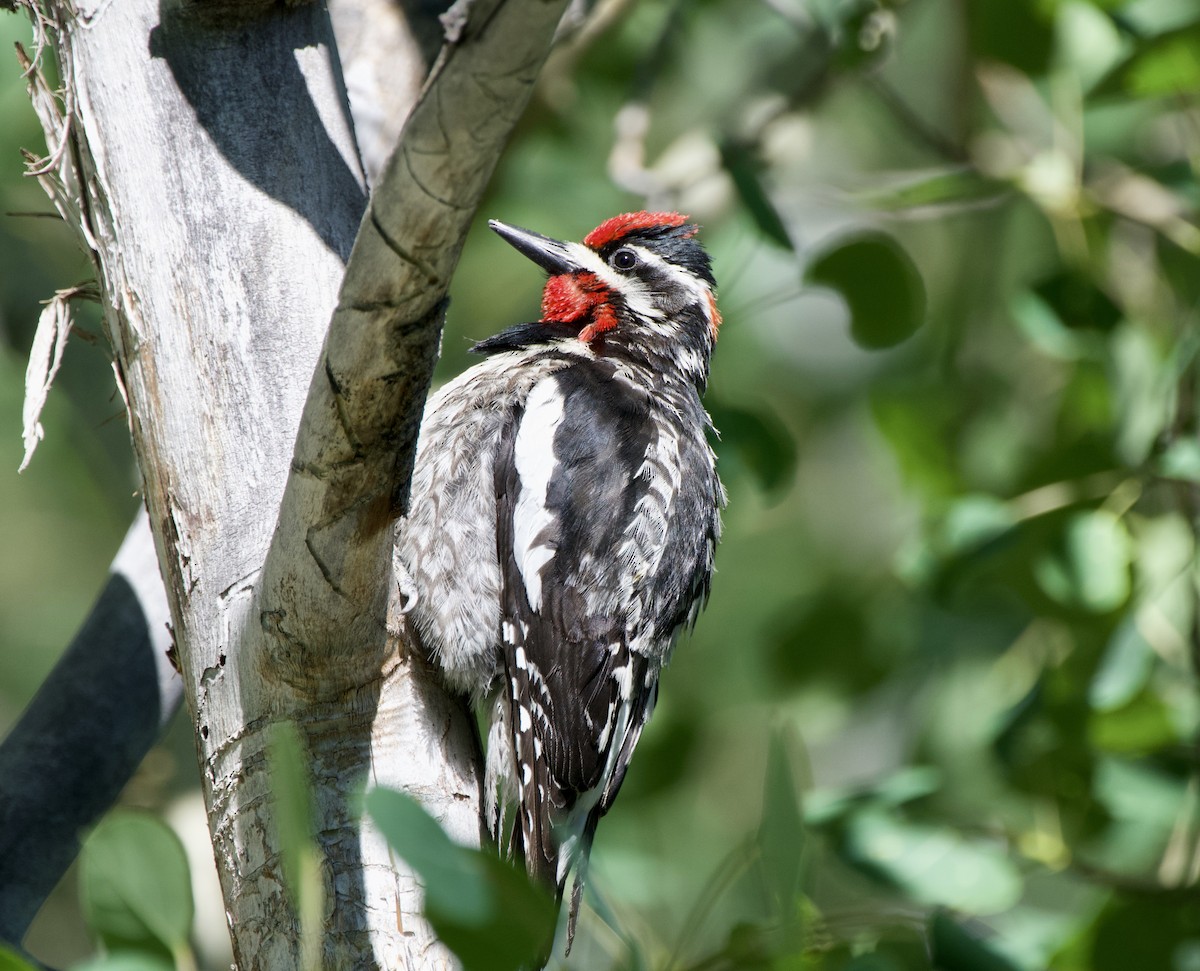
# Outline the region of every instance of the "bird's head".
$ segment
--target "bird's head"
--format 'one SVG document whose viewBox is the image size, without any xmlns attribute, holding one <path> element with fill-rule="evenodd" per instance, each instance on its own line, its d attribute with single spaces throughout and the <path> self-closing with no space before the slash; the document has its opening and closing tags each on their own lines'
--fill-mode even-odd
<svg viewBox="0 0 1200 971">
<path fill-rule="evenodd" d="M 675 367 L 702 387 L 707 377 L 709 359 L 721 320 L 715 301 L 715 283 L 709 257 L 696 238 L 698 228 L 677 212 L 637 212 L 616 216 L 600 224 L 580 242 L 562 242 L 494 220 L 488 223 L 495 232 L 550 274 L 543 293 L 541 321 L 516 327 L 475 346 L 477 351 L 494 352 L 562 340 L 578 340 L 599 356 L 625 358 L 658 370 Z"/>
</svg>

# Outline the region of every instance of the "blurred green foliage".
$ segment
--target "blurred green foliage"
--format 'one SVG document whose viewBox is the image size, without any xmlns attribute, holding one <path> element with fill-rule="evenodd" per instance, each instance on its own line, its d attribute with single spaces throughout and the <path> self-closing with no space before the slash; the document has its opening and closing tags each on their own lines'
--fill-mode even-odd
<svg viewBox="0 0 1200 971">
<path fill-rule="evenodd" d="M 637 0 L 600 5 L 605 26 L 567 41 L 552 61 L 481 214 L 576 239 L 607 215 L 636 207 L 675 207 L 701 221 L 722 285 L 723 326 L 708 401 L 723 436 L 717 446 L 731 498 L 710 607 L 667 671 L 660 703 L 615 808 L 598 831 L 585 913 L 568 967 L 652 969 L 1192 971 L 1200 966 L 1200 807 L 1196 527 L 1200 504 L 1197 380 L 1200 294 L 1200 7 L 1192 0 Z M 48 437 L 24 478 L 0 476 L 0 515 L 14 551 L 0 566 L 0 608 L 10 647 L 0 658 L 0 715 L 10 721 L 86 606 L 129 509 L 129 461 L 102 347 L 73 341 L 46 421 Z M 37 303 L 84 273 L 66 232 L 47 219 L 0 219 L 0 305 L 6 338 L 0 369 L 0 457 L 19 462 L 19 385 Z M 479 222 L 455 279 L 440 378 L 467 367 L 469 343 L 538 312 L 539 276 Z M 21 173 L 15 146 L 39 141 L 13 67 L 0 89 L 0 201 L 4 211 L 49 210 Z"/>
<path fill-rule="evenodd" d="M 109 814 L 86 838 L 80 857 L 81 900 L 88 924 L 101 940 L 110 957 L 139 955 L 136 959 L 186 971 L 196 966 L 189 942 L 193 913 L 193 904 L 187 857 L 178 837 L 166 824 L 149 814 L 118 810 Z"/>
<path fill-rule="evenodd" d="M 413 796 L 385 789 L 374 789 L 366 795 L 365 808 L 389 843 L 419 877 L 425 893 L 424 911 L 440 940 L 456 955 L 465 971 L 517 971 L 531 966 L 548 952 L 554 936 L 556 909 L 547 891 L 530 880 L 522 865 L 502 858 L 491 850 L 456 846 Z"/>
<path fill-rule="evenodd" d="M 310 971 L 320 967 L 319 958 L 325 900 L 321 872 L 321 860 L 315 840 L 315 824 L 307 748 L 296 726 L 290 722 L 280 722 L 272 725 L 268 754 L 270 761 L 270 781 L 273 803 L 273 820 L 279 832 L 279 843 L 285 880 L 300 932 L 301 971 Z"/>
</svg>

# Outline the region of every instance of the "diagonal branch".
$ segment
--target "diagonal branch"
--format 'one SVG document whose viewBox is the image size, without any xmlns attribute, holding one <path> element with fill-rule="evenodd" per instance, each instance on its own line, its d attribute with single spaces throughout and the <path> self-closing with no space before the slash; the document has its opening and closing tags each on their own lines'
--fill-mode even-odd
<svg viewBox="0 0 1200 971">
<path fill-rule="evenodd" d="M 43 902 L 77 854 L 81 831 L 95 823 L 113 802 L 182 700 L 182 680 L 166 659 L 170 640 L 167 611 L 147 516 L 142 511 L 134 521 L 112 565 L 109 580 L 85 622 L 23 716 L 0 746 L 0 941 L 18 945 Z"/>
<path fill-rule="evenodd" d="M 423 404 L 438 351 L 447 289 L 469 225 L 504 145 L 527 102 L 567 0 L 480 0 L 456 4 L 445 19 L 453 35 L 435 66 L 363 218 L 301 422 L 292 467 L 261 589 L 260 609 L 270 636 L 268 650 L 291 685 L 316 695 L 360 682 L 378 670 L 379 659 L 362 651 L 362 645 L 378 641 L 386 591 L 379 580 L 386 574 L 391 540 L 390 524 L 404 506 Z M 304 648 L 287 632 L 307 631 Z"/>
</svg>

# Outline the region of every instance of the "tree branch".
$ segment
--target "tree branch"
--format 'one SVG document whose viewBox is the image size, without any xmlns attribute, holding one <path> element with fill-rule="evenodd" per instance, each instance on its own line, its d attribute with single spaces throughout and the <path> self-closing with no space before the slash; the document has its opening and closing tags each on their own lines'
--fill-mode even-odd
<svg viewBox="0 0 1200 971">
<path fill-rule="evenodd" d="M 167 659 L 170 614 L 144 507 L 135 519 L 95 606 L 25 715 L 0 746 L 0 941 L 18 946 L 31 921 L 78 851 L 78 833 L 94 823 L 111 805 L 161 733 L 149 730 L 157 715 L 159 729 L 164 729 L 183 701 L 182 679 Z M 360 144 L 393 146 L 433 57 L 415 53 L 431 27 L 440 32 L 436 16 L 416 6 L 406 12 L 397 4 L 375 0 L 339 0 L 331 5 L 341 61 L 346 70 Z M 50 131 L 61 137 L 61 122 L 48 89 L 19 48 L 23 68 L 32 78 L 32 92 Z M 69 223 L 79 228 L 78 202 L 65 196 L 66 183 L 74 184 L 74 171 L 66 167 L 58 180 L 42 178 Z M 406 70 L 404 85 L 396 76 Z"/>
<path fill-rule="evenodd" d="M 436 354 L 445 294 L 469 222 L 501 149 L 525 103 L 566 0 L 483 0 L 455 5 L 451 36 L 365 217 L 363 184 L 326 20 L 319 5 L 269 9 L 257 21 L 224 29 L 208 13 L 147 0 L 32 1 L 53 35 L 66 91 L 64 117 L 56 117 L 52 99 L 38 92 L 52 153 L 45 181 L 94 254 L 172 610 L 236 959 L 242 970 L 300 965 L 296 918 L 284 886 L 266 764 L 271 724 L 295 721 L 308 748 L 326 904 L 323 963 L 332 967 L 443 967 L 451 962 L 420 915 L 419 885 L 358 816 L 357 795 L 369 781 L 413 791 L 458 839 L 479 839 L 477 750 L 468 716 L 385 628 L 392 522 L 406 494 L 417 427 Z M 320 347 L 359 217 L 362 225 L 324 351 Z"/>
<path fill-rule="evenodd" d="M 479 0 L 454 7 L 466 20 L 439 59 L 364 216 L 304 412 L 278 526 L 264 573 L 260 608 L 270 635 L 268 649 L 286 681 L 311 694 L 341 690 L 378 672 L 378 659 L 366 655 L 361 646 L 378 640 L 386 590 L 379 585 L 390 558 L 391 522 L 404 507 L 424 399 L 438 351 L 447 289 L 469 225 L 501 151 L 526 104 L 565 5 L 564 0 Z M 301 649 L 288 631 L 308 630 L 309 642 Z"/>
<path fill-rule="evenodd" d="M 111 805 L 182 700 L 182 681 L 166 657 L 171 644 L 167 607 L 147 517 L 143 512 L 135 519 L 115 559 L 107 583 L 87 619 L 11 733 L 0 746 L 0 940 L 19 945 L 40 906 L 78 853 L 80 832 L 97 821 Z"/>
<path fill-rule="evenodd" d="M 435 60 L 441 44 L 441 27 L 427 0 L 330 0 L 329 8 L 353 118 L 356 137 L 369 184 L 376 185 L 395 146 L 404 123 L 421 90 L 430 66 Z"/>
</svg>

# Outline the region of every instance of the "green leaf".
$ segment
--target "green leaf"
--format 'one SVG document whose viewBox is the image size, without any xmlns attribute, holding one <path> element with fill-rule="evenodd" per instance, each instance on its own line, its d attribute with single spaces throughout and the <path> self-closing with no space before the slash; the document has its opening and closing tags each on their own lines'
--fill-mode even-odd
<svg viewBox="0 0 1200 971">
<path fill-rule="evenodd" d="M 320 854 L 314 839 L 314 816 L 306 750 L 296 726 L 291 722 L 277 722 L 271 726 L 269 745 L 269 775 L 284 876 L 292 905 L 298 916 L 301 934 L 301 950 L 305 968 L 316 968 L 319 958 L 324 906 L 324 889 L 320 866 Z"/>
<path fill-rule="evenodd" d="M 935 170 L 895 184 L 867 190 L 853 196 L 858 203 L 878 209 L 895 212 L 922 208 L 943 206 L 949 208 L 998 202 L 1014 191 L 1009 183 L 990 179 L 973 170 L 960 167 Z"/>
<path fill-rule="evenodd" d="M 1014 295 L 1011 299 L 1009 308 L 1013 319 L 1022 333 L 1038 350 L 1051 357 L 1070 362 L 1084 355 L 1088 344 L 1083 337 L 1067 328 L 1046 301 L 1032 292 L 1026 291 Z"/>
<path fill-rule="evenodd" d="M 1104 804 L 1112 817 L 1134 823 L 1142 830 L 1157 831 L 1165 835 L 1178 823 L 1181 813 L 1188 812 L 1187 805 L 1192 796 L 1187 791 L 1187 780 L 1173 775 L 1151 761 L 1116 757 L 1102 757 L 1098 762 L 1093 789 L 1094 796 Z"/>
<path fill-rule="evenodd" d="M 425 892 L 425 914 L 442 942 L 458 956 L 465 971 L 517 971 L 544 957 L 553 939 L 557 906 L 546 891 L 532 883 L 526 873 L 492 853 L 456 845 L 419 803 L 403 793 L 377 788 L 366 794 L 366 809 L 390 844 L 420 876 Z"/>
<path fill-rule="evenodd" d="M 957 451 L 950 448 L 950 443 L 958 440 L 960 417 L 964 404 L 951 387 L 940 386 L 889 392 L 877 391 L 871 397 L 872 412 L 876 424 L 895 454 L 904 477 L 921 493 L 933 496 L 944 496 L 956 493 L 962 486 L 958 469 L 959 457 Z"/>
<path fill-rule="evenodd" d="M 873 789 L 872 796 L 885 806 L 896 807 L 929 796 L 941 789 L 943 782 L 943 773 L 934 766 L 918 766 L 914 765 L 899 769 L 878 782 Z"/>
<path fill-rule="evenodd" d="M 1051 598 L 1062 605 L 1095 613 L 1106 613 L 1117 609 L 1128 599 L 1131 588 L 1130 566 L 1132 547 L 1124 522 L 1103 509 L 1076 514 L 1067 521 L 1059 547 L 1040 557 L 1034 565 L 1035 576 L 1041 589 Z"/>
<path fill-rule="evenodd" d="M 781 729 L 773 735 L 770 743 L 764 789 L 763 811 L 757 837 L 761 856 L 761 866 L 768 894 L 775 914 L 787 920 L 797 915 L 796 899 L 799 891 L 805 844 L 803 818 L 792 769 L 787 735 Z"/>
<path fill-rule="evenodd" d="M 285 878 L 294 906 L 300 909 L 300 903 L 309 889 L 306 885 L 309 867 L 305 858 L 314 854 L 312 797 L 304 747 L 295 725 L 290 722 L 280 722 L 272 725 L 269 746 L 269 772 L 274 811 Z"/>
<path fill-rule="evenodd" d="M 811 283 L 837 291 L 846 302 L 851 318 L 851 337 L 861 346 L 868 349 L 884 349 L 892 347 L 911 337 L 923 322 L 925 310 L 925 290 L 920 274 L 905 250 L 892 237 L 872 231 L 844 239 L 821 252 L 809 266 L 806 279 Z"/>
<path fill-rule="evenodd" d="M 929 933 L 931 956 L 935 966 L 946 971 L 1019 971 L 1018 967 L 968 931 L 944 912 L 939 910 L 930 918 Z"/>
<path fill-rule="evenodd" d="M 707 404 L 715 426 L 722 436 L 715 446 L 719 456 L 725 461 L 732 459 L 745 467 L 755 478 L 762 489 L 769 493 L 784 489 L 792 480 L 796 463 L 796 449 L 794 441 L 788 430 L 776 416 L 768 411 L 759 412 L 737 407 L 726 406 L 711 400 Z"/>
<path fill-rule="evenodd" d="M 1173 386 L 1164 362 L 1162 346 L 1146 327 L 1122 324 L 1110 337 L 1110 380 L 1113 391 L 1113 411 L 1117 421 L 1116 454 L 1129 466 L 1139 465 L 1150 456 L 1169 420 Z"/>
<path fill-rule="evenodd" d="M 1115 753 L 1146 754 L 1182 742 L 1179 729 L 1173 722 L 1171 710 L 1163 700 L 1149 692 L 1142 692 L 1120 708 L 1095 712 L 1089 720 L 1088 731 L 1089 740 L 1096 749 Z"/>
<path fill-rule="evenodd" d="M 553 942 L 558 910 L 556 903 L 543 888 L 532 883 L 526 872 L 491 852 L 467 850 L 468 854 L 478 860 L 484 872 L 488 896 L 498 904 L 492 917 L 483 924 L 464 923 L 453 914 L 444 913 L 438 905 L 427 905 L 427 915 L 438 936 L 461 960 L 465 971 L 516 971 L 543 963 Z"/>
<path fill-rule="evenodd" d="M 1089 686 L 1088 699 L 1093 708 L 1100 711 L 1114 710 L 1128 703 L 1144 686 L 1153 666 L 1154 651 L 1139 630 L 1136 614 L 1130 613 L 1123 619 L 1110 640 L 1100 665 Z"/>
<path fill-rule="evenodd" d="M 149 814 L 118 810 L 107 816 L 85 840 L 81 854 L 80 875 L 83 908 L 89 924 L 106 942 L 134 944 L 157 941 L 175 955 L 186 949 L 193 916 L 193 905 L 187 859 L 178 837 L 162 822 Z"/>
<path fill-rule="evenodd" d="M 1088 276 L 1079 272 L 1063 271 L 1041 280 L 1032 291 L 1052 309 L 1061 323 L 1071 331 L 1091 331 L 1110 332 L 1122 318 L 1122 311 L 1107 294 L 1096 286 L 1095 282 Z"/>
<path fill-rule="evenodd" d="M 0 971 L 37 971 L 37 969 L 23 957 L 16 952 L 0 944 Z"/>
<path fill-rule="evenodd" d="M 1130 971 L 1134 969 L 1162 969 L 1166 971 L 1193 971 L 1200 938 L 1200 921 L 1194 899 L 1162 900 L 1150 895 L 1142 898 L 1117 896 L 1098 920 L 1093 940 L 1090 967 L 1095 971 Z"/>
<path fill-rule="evenodd" d="M 389 843 L 421 877 L 426 895 L 426 905 L 465 925 L 481 926 L 493 916 L 497 905 L 489 893 L 485 869 L 478 855 L 452 841 L 433 817 L 414 799 L 400 792 L 377 787 L 366 796 L 366 808 Z"/>
<path fill-rule="evenodd" d="M 1135 97 L 1151 97 L 1193 93 L 1200 85 L 1200 26 L 1189 26 L 1162 34 L 1143 46 L 1126 61 L 1102 87 L 1102 91 L 1111 91 L 1116 85 Z"/>
<path fill-rule="evenodd" d="M 1158 473 L 1162 476 L 1192 483 L 1200 483 L 1200 442 L 1190 438 L 1181 438 L 1172 442 L 1157 459 Z"/>
<path fill-rule="evenodd" d="M 968 555 L 995 541 L 1013 529 L 1017 524 L 1013 512 L 1007 504 L 988 494 L 970 493 L 956 500 L 949 506 L 937 527 L 937 547 L 940 554 L 947 557 Z"/>
<path fill-rule="evenodd" d="M 1102 11 L 1101 6 L 1115 6 L 1123 0 L 1107 0 L 1103 3 L 1070 1 L 1057 4 L 1057 35 L 1056 68 L 1078 79 L 1084 92 L 1088 92 L 1118 64 L 1126 52 L 1126 42 L 1112 17 Z"/>
<path fill-rule="evenodd" d="M 744 206 L 765 238 L 786 250 L 794 250 L 794 246 L 788 234 L 786 227 L 763 185 L 761 177 L 763 165 L 757 154 L 754 146 L 735 140 L 725 140 L 720 147 L 722 161 L 731 178 Z"/>
<path fill-rule="evenodd" d="M 1020 897 L 1022 880 L 1015 867 L 1000 848 L 969 840 L 947 828 L 906 823 L 890 812 L 877 807 L 868 807 L 850 817 L 847 823 L 845 851 L 852 862 L 901 889 L 916 900 L 927 904 L 948 906 L 967 913 L 983 914 L 998 913 L 1012 906 Z"/>
<path fill-rule="evenodd" d="M 177 971 L 176 964 L 159 956 L 138 951 L 122 951 L 113 952 L 93 959 L 75 967 L 72 971 Z"/>
<path fill-rule="evenodd" d="M 965 7 L 971 52 L 977 59 L 1001 61 L 1027 74 L 1040 75 L 1046 70 L 1054 49 L 1052 25 L 1041 10 L 1048 5 L 1032 0 L 974 0 Z"/>
</svg>

